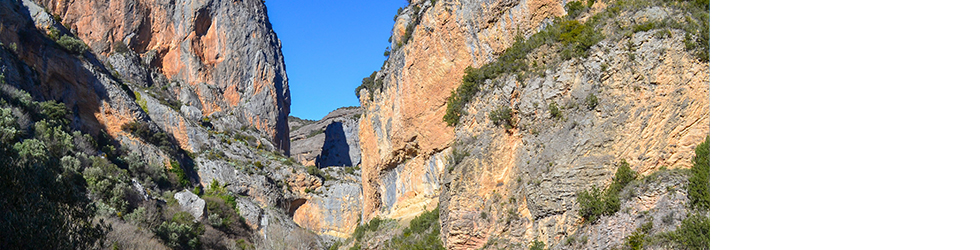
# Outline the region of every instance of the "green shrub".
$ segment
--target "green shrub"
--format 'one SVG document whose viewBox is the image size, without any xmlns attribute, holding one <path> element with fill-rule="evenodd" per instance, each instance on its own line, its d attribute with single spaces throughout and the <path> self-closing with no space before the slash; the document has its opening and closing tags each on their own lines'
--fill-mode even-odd
<svg viewBox="0 0 980 250">
<path fill-rule="evenodd" d="M 544 243 L 538 240 L 536 240 L 529 246 L 529 250 L 544 250 L 546 246 L 545 245 Z"/>
<path fill-rule="evenodd" d="M 514 121 L 513 120 L 513 110 L 508 106 L 503 106 L 503 105 L 492 111 L 489 115 L 490 120 L 496 125 L 503 125 L 507 129 L 512 129 Z"/>
<path fill-rule="evenodd" d="M 695 150 L 695 156 L 693 160 L 694 164 L 692 168 L 692 174 L 689 178 L 688 191 L 688 197 L 690 206 L 696 210 L 708 210 L 710 206 L 710 137 L 705 139 L 705 141 L 698 145 Z"/>
<path fill-rule="evenodd" d="M 121 127 L 123 131 L 125 131 L 139 138 L 145 142 L 159 147 L 166 152 L 170 154 L 176 153 L 174 151 L 173 145 L 170 141 L 169 135 L 163 132 L 153 132 L 148 123 L 137 120 L 125 124 Z"/>
<path fill-rule="evenodd" d="M 553 45 L 560 43 L 562 57 L 566 59 L 583 56 L 587 50 L 603 39 L 603 35 L 596 30 L 594 21 L 584 25 L 579 21 L 560 18 L 554 23 L 527 39 L 522 36 L 518 36 L 513 44 L 493 61 L 479 68 L 468 67 L 459 87 L 453 91 L 447 101 L 447 110 L 442 120 L 450 126 L 457 126 L 461 116 L 465 115 L 464 108 L 480 90 L 486 80 L 493 79 L 506 74 L 511 74 L 530 70 L 527 60 L 527 55 L 533 50 L 545 44 Z"/>
<path fill-rule="evenodd" d="M 656 242 L 650 237 L 652 232 L 653 226 L 653 221 L 648 221 L 635 230 L 624 240 L 624 248 L 635 250 L 644 249 L 644 246 Z"/>
<path fill-rule="evenodd" d="M 204 233 L 204 228 L 198 223 L 193 222 L 193 216 L 186 212 L 177 212 L 170 220 L 162 223 L 155 230 L 157 236 L 168 246 L 175 249 L 196 249 L 201 246 L 199 236 Z"/>
<path fill-rule="evenodd" d="M 171 161 L 169 171 L 176 176 L 176 183 L 179 184 L 177 188 L 185 187 L 189 187 L 191 183 L 189 178 L 180 164 L 176 161 Z"/>
<path fill-rule="evenodd" d="M 312 130 L 303 138 L 311 138 L 317 135 L 325 133 L 325 131 L 321 130 Z"/>
<path fill-rule="evenodd" d="M 10 249 L 51 249 L 96 248 L 98 243 L 103 240 L 109 229 L 105 222 L 92 220 L 96 213 L 95 208 L 87 196 L 87 180 L 78 172 L 83 164 L 74 156 L 84 156 L 83 152 L 76 151 L 66 126 L 57 125 L 58 121 L 46 119 L 57 115 L 42 115 L 42 105 L 12 91 L 3 90 L 0 101 L 0 202 L 0 246 Z M 28 133 L 28 128 L 18 125 L 18 119 L 25 119 L 34 123 L 34 133 Z M 18 114 L 17 109 L 33 114 L 27 117 Z M 5 80 L 0 73 L 0 85 Z"/>
<path fill-rule="evenodd" d="M 631 169 L 628 163 L 623 159 L 619 164 L 619 166 L 611 184 L 606 189 L 602 189 L 597 186 L 592 186 L 591 188 L 581 191 L 577 195 L 577 200 L 580 206 L 579 215 L 588 223 L 593 223 L 602 216 L 614 214 L 620 210 L 620 192 L 631 182 L 636 179 L 637 173 Z"/>
<path fill-rule="evenodd" d="M 556 103 L 553 102 L 549 104 L 549 112 L 552 118 L 559 119 L 563 118 L 562 117 L 562 113 L 559 107 Z"/>
<path fill-rule="evenodd" d="M 623 190 L 628 184 L 637 178 L 638 174 L 632 170 L 629 164 L 628 164 L 624 158 L 619 164 L 615 175 L 613 180 L 608 189 L 609 191 L 617 194 Z"/>
<path fill-rule="evenodd" d="M 424 212 L 410 221 L 409 226 L 403 230 L 401 235 L 397 235 L 387 242 L 390 248 L 409 250 L 420 249 L 445 249 L 441 242 L 440 231 L 439 208 L 433 210 Z"/>
<path fill-rule="evenodd" d="M 135 99 L 137 103 L 144 112 L 148 114 L 149 112 L 147 106 L 146 100 L 142 98 L 141 94 L 137 91 L 133 91 L 135 98 Z"/>
<path fill-rule="evenodd" d="M 570 2 L 565 5 L 565 9 L 567 14 L 567 18 L 572 19 L 578 18 L 582 13 L 587 12 L 587 11 L 589 7 L 588 7 L 584 5 L 579 1 L 572 1 L 574 2 Z"/>
<path fill-rule="evenodd" d="M 98 157 L 90 157 L 91 166 L 85 169 L 82 174 L 94 197 L 109 206 L 117 213 L 124 214 L 128 212 L 130 207 L 130 198 L 135 196 L 134 191 L 130 188 L 127 171 L 118 167 L 104 158 Z"/>
<path fill-rule="evenodd" d="M 368 90 L 370 100 L 374 101 L 374 92 L 383 86 L 383 79 L 377 77 L 377 71 L 373 71 L 371 75 L 362 79 L 362 84 L 355 89 L 355 95 L 360 99 L 360 93 L 362 89 Z"/>
<path fill-rule="evenodd" d="M 314 166 L 306 166 L 306 170 L 309 175 L 318 177 L 319 178 L 325 181 L 330 181 L 337 180 L 337 178 L 336 178 L 322 170 Z"/>
<path fill-rule="evenodd" d="M 209 215 L 208 220 L 209 224 L 214 227 L 226 232 L 232 233 L 238 231 L 244 231 L 245 225 L 242 218 L 238 215 L 237 206 L 237 197 L 229 191 L 215 179 L 211 183 L 202 198 L 205 200 L 205 207 Z"/>
<path fill-rule="evenodd" d="M 674 231 L 660 233 L 655 236 L 656 238 L 665 243 L 678 246 L 682 249 L 710 249 L 710 218 L 699 213 L 692 213 L 682 221 L 680 226 Z"/>
<path fill-rule="evenodd" d="M 581 191 L 577 195 L 577 201 L 580 206 L 579 215 L 588 223 L 592 223 L 599 219 L 602 215 L 611 215 L 620 209 L 620 204 L 618 195 L 614 195 L 610 192 L 606 192 L 597 186 L 592 186 L 591 188 Z"/>
<path fill-rule="evenodd" d="M 598 105 L 598 98 L 594 95 L 596 94 L 590 94 L 590 95 L 586 97 L 585 103 L 587 108 L 590 110 L 594 110 Z"/>
<path fill-rule="evenodd" d="M 88 50 L 88 46 L 81 40 L 77 38 L 67 35 L 63 35 L 56 41 L 58 45 L 75 54 L 81 54 L 87 50 Z"/>
<path fill-rule="evenodd" d="M 686 31 L 688 32 L 685 36 L 685 48 L 689 51 L 693 52 L 696 57 L 701 60 L 706 62 L 710 60 L 710 15 L 706 12 L 702 12 L 695 15 L 696 19 L 690 19 L 688 22 L 694 24 L 687 27 Z"/>
<path fill-rule="evenodd" d="M 365 224 L 359 225 L 355 229 L 351 235 L 355 240 L 360 241 L 367 232 L 377 231 L 380 225 L 386 221 L 376 217 L 372 219 L 372 220 Z"/>
<path fill-rule="evenodd" d="M 59 103 L 55 101 L 46 101 L 38 103 L 38 105 L 41 113 L 46 121 L 51 121 L 55 124 L 66 125 L 68 124 L 68 116 L 70 113 L 67 108 L 63 103 Z"/>
</svg>

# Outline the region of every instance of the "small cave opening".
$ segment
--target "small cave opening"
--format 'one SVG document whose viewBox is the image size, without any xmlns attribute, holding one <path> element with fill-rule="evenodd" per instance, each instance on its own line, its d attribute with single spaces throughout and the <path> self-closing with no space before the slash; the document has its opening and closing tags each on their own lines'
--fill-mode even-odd
<svg viewBox="0 0 980 250">
<path fill-rule="evenodd" d="M 204 36 L 209 30 L 212 23 L 212 18 L 209 10 L 206 8 L 198 11 L 195 20 L 195 25 L 194 25 L 196 36 Z"/>
<path fill-rule="evenodd" d="M 303 205 L 307 202 L 307 199 L 299 198 L 301 199 L 297 199 L 290 202 L 288 213 L 289 216 L 292 217 L 297 209 Z"/>
</svg>

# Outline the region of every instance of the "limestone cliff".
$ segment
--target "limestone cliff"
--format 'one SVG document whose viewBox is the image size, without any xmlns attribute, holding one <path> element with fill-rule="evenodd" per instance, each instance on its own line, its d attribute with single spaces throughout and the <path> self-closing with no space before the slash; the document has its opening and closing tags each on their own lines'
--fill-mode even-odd
<svg viewBox="0 0 980 250">
<path fill-rule="evenodd" d="M 486 0 L 482 1 L 416 1 L 397 16 L 392 39 L 395 50 L 378 73 L 377 79 L 384 82 L 377 90 L 362 90 L 360 94 L 364 115 L 360 123 L 360 132 L 363 166 L 364 214 L 366 219 L 379 215 L 398 218 L 417 215 L 426 207 L 434 208 L 438 195 L 438 178 L 444 167 L 443 158 L 435 155 L 449 147 L 454 138 L 453 129 L 440 120 L 445 112 L 446 98 L 458 84 L 468 66 L 479 66 L 489 61 L 513 42 L 514 36 L 525 36 L 532 33 L 547 20 L 564 13 L 561 0 Z M 410 38 L 404 39 L 409 32 Z"/>
<path fill-rule="evenodd" d="M 597 1 L 589 7 L 573 11 L 562 1 L 473 1 L 414 1 L 398 18 L 393 34 L 393 53 L 373 79 L 382 84 L 358 92 L 364 111 L 360 126 L 364 221 L 375 217 L 407 219 L 423 211 L 439 207 L 443 243 L 449 249 L 502 248 L 525 247 L 536 240 L 557 248 L 617 248 L 628 234 L 645 221 L 658 221 L 653 231 L 672 230 L 687 212 L 685 194 L 676 192 L 687 184 L 683 177 L 663 174 L 662 170 L 690 168 L 695 148 L 709 135 L 709 65 L 695 41 L 708 31 L 686 3 L 651 1 Z M 550 24 L 572 25 L 564 20 L 577 20 L 604 36 L 576 54 L 567 55 L 568 43 L 542 44 L 529 50 L 522 60 L 527 66 L 526 70 L 508 71 L 487 79 L 464 108 L 458 124 L 451 127 L 443 121 L 449 96 L 460 84 L 469 66 L 476 68 L 493 63 L 518 37 L 527 39 Z M 592 186 L 607 186 L 619 162 L 623 160 L 642 175 L 656 174 L 655 182 L 638 189 L 623 202 L 634 209 L 621 211 L 594 224 L 582 223 L 576 195 Z M 576 30 L 558 28 L 554 36 L 577 36 Z M 591 238 L 588 242 L 578 243 L 572 239 Z M 570 13 L 577 16 L 557 19 Z"/>
<path fill-rule="evenodd" d="M 174 98 L 181 113 L 194 122 L 208 116 L 218 130 L 227 131 L 245 126 L 256 128 L 278 148 L 288 153 L 289 146 L 287 116 L 289 112 L 290 97 L 280 41 L 272 30 L 262 1 L 194 0 L 171 2 L 149 1 L 39 0 L 38 3 L 60 18 L 61 23 L 87 44 L 97 58 L 107 62 L 107 66 L 129 84 L 143 87 L 159 85 Z M 180 140 L 180 147 L 192 152 L 199 151 L 196 133 L 176 121 L 160 125 Z M 150 67 L 138 67 L 143 63 Z"/>
</svg>

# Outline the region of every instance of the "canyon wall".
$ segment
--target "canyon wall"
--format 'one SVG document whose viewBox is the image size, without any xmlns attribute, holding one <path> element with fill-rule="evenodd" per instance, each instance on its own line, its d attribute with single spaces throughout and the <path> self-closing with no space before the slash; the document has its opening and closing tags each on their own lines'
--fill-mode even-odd
<svg viewBox="0 0 980 250">
<path fill-rule="evenodd" d="M 645 2 L 622 7 L 595 28 L 606 36 L 579 57 L 561 55 L 561 44 L 544 45 L 531 51 L 525 59 L 532 69 L 487 80 L 466 107 L 457 126 L 448 126 L 443 120 L 449 95 L 459 86 L 467 67 L 479 67 L 492 62 L 520 36 L 527 38 L 567 13 L 564 1 L 483 1 L 415 1 L 398 16 L 393 33 L 391 55 L 373 80 L 382 84 L 358 91 L 364 113 L 360 123 L 364 222 L 376 217 L 408 220 L 423 211 L 439 208 L 443 243 L 449 249 L 502 248 L 524 247 L 536 240 L 557 248 L 615 248 L 643 221 L 658 221 L 655 231 L 673 229 L 687 213 L 685 193 L 677 193 L 687 184 L 685 179 L 660 172 L 691 168 L 694 148 L 709 135 L 709 63 L 698 58 L 688 47 L 689 20 L 684 10 Z M 662 176 L 664 182 L 651 183 L 623 203 L 636 209 L 622 211 L 595 224 L 583 223 L 576 194 L 593 186 L 608 186 L 618 166 L 623 161 L 640 174 Z M 598 1 L 577 18 L 583 23 L 612 4 L 606 1 Z M 512 119 L 512 128 L 491 119 L 503 107 Z M 654 22 L 680 24 L 658 28 L 633 28 Z M 589 243 L 567 244 L 569 237 L 589 237 Z"/>
<path fill-rule="evenodd" d="M 198 120 L 207 117 L 221 131 L 250 127 L 256 128 L 278 148 L 288 153 L 289 148 L 287 116 L 289 112 L 290 97 L 280 41 L 272 30 L 265 6 L 261 1 L 184 0 L 173 2 L 148 1 L 41 0 L 36 1 L 57 17 L 64 26 L 87 44 L 95 55 L 128 84 L 145 87 L 159 85 L 175 97 L 181 115 Z M 161 124 L 180 141 L 180 147 L 192 152 L 199 151 L 196 133 L 178 122 Z"/>
<path fill-rule="evenodd" d="M 380 215 L 387 217 L 404 218 L 435 207 L 438 198 L 439 178 L 429 178 L 425 176 L 440 176 L 445 160 L 435 155 L 449 147 L 455 137 L 453 130 L 442 121 L 447 97 L 458 84 L 466 68 L 479 66 L 491 60 L 513 42 L 515 37 L 531 34 L 547 20 L 564 13 L 561 1 L 547 0 L 485 0 L 481 1 L 434 1 L 414 1 L 414 7 L 405 8 L 397 17 L 392 38 L 394 51 L 376 77 L 384 82 L 382 87 L 375 90 L 362 90 L 360 94 L 364 115 L 360 123 L 360 132 L 363 167 L 364 213 L 365 220 Z M 406 44 L 400 44 L 408 28 L 411 28 L 411 37 Z"/>
</svg>

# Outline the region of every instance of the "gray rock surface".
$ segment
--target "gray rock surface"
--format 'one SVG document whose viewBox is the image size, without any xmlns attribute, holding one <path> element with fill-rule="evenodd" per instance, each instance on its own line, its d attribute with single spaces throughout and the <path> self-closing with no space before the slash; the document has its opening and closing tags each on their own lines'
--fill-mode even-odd
<svg viewBox="0 0 980 250">
<path fill-rule="evenodd" d="M 174 197 L 177 201 L 182 211 L 190 213 L 195 219 L 195 221 L 200 221 L 205 215 L 205 201 L 193 193 L 187 190 L 185 190 L 174 194 Z"/>
<path fill-rule="evenodd" d="M 341 108 L 333 111 L 319 121 L 302 123 L 298 121 L 290 124 L 292 126 L 299 125 L 290 132 L 291 148 L 291 156 L 303 165 L 320 167 L 337 166 L 356 166 L 360 164 L 361 157 L 358 133 L 358 123 L 362 110 L 356 106 L 348 108 Z"/>
</svg>

